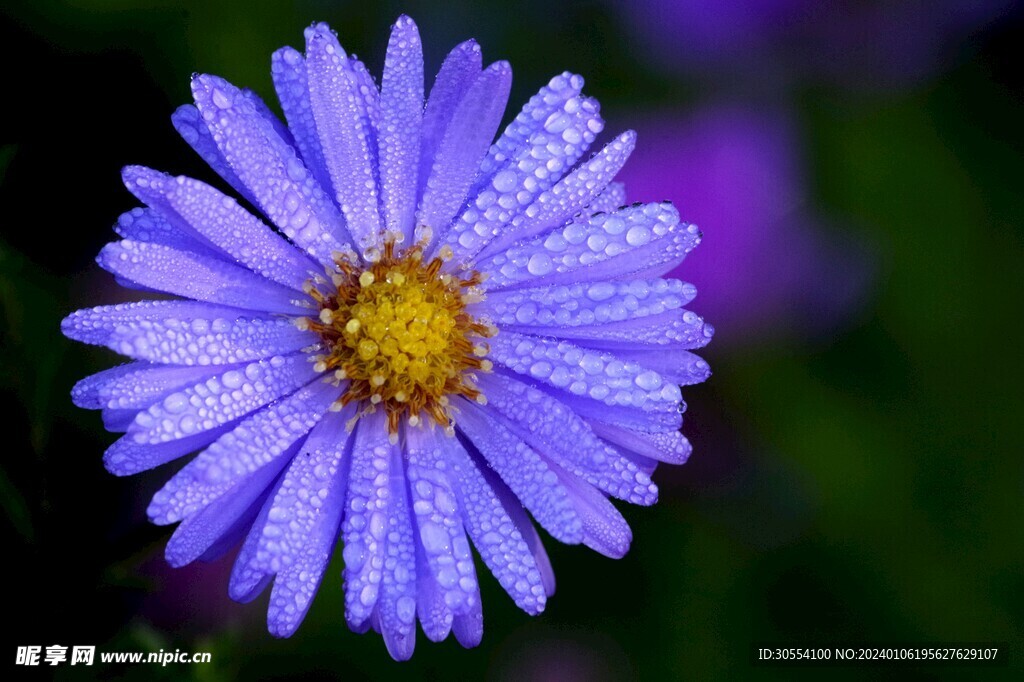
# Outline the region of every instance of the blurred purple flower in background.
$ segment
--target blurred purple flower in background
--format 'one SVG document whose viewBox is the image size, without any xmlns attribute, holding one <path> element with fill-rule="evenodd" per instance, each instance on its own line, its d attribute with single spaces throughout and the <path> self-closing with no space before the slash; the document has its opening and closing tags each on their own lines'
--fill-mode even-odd
<svg viewBox="0 0 1024 682">
<path fill-rule="evenodd" d="M 977 0 L 965 3 L 958 0 L 866 2 L 846 0 L 824 3 L 807 0 L 720 0 L 714 3 L 690 0 L 612 0 L 630 27 L 645 38 L 637 44 L 647 46 L 653 60 L 672 71 L 705 77 L 725 72 L 741 79 L 745 76 L 764 81 L 770 74 L 836 81 L 869 89 L 905 86 L 929 75 L 941 62 L 947 47 L 998 19 L 1015 5 L 1011 0 Z"/>
<path fill-rule="evenodd" d="M 718 344 L 732 347 L 773 338 L 824 330 L 842 321 L 861 299 L 872 270 L 865 248 L 842 234 L 826 234 L 806 204 L 800 138 L 793 121 L 781 110 L 761 110 L 733 105 L 709 105 L 688 116 L 678 112 L 634 118 L 640 143 L 618 178 L 624 182 L 630 200 L 647 202 L 674 196 L 683 212 L 701 227 L 706 237 L 701 248 L 686 261 L 685 278 L 699 283 L 703 308 L 719 329 Z"/>
</svg>

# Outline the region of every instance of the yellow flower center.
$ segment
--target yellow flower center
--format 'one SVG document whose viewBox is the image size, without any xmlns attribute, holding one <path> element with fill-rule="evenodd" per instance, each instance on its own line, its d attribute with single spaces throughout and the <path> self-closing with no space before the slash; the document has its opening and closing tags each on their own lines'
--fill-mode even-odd
<svg viewBox="0 0 1024 682">
<path fill-rule="evenodd" d="M 304 327 L 317 331 L 323 340 L 325 353 L 316 357 L 318 371 L 334 371 L 336 379 L 350 382 L 338 404 L 339 408 L 353 401 L 366 401 L 359 415 L 383 408 L 387 415 L 389 432 L 395 437 L 403 416 L 413 426 L 420 424 L 425 415 L 450 431 L 449 395 L 456 394 L 483 402 L 483 397 L 473 383 L 473 370 L 489 371 L 492 363 L 484 358 L 489 350 L 482 340 L 494 334 L 494 327 L 476 322 L 466 311 L 467 301 L 483 278 L 475 270 L 465 277 L 440 272 L 451 251 L 425 263 L 420 243 L 395 256 L 395 240 L 389 238 L 379 259 L 365 267 L 357 266 L 341 255 L 336 260 L 338 270 L 333 276 L 334 294 L 326 297 L 318 288 L 307 287 L 320 307 L 318 319 L 304 321 Z"/>
</svg>

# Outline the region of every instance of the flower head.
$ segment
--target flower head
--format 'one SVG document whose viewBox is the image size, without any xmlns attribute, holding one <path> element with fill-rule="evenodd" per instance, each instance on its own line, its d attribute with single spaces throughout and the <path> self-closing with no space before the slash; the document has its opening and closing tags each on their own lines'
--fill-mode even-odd
<svg viewBox="0 0 1024 682">
<path fill-rule="evenodd" d="M 649 476 L 659 461 L 682 463 L 691 449 L 682 434 L 680 385 L 704 381 L 709 367 L 689 351 L 708 343 L 712 328 L 683 307 L 696 295 L 693 286 L 661 277 L 698 244 L 699 232 L 665 203 L 626 206 L 622 186 L 611 181 L 634 147 L 634 133 L 622 133 L 586 162 L 578 163 L 603 126 L 597 102 L 582 95 L 583 78 L 566 72 L 550 80 L 494 142 L 512 77 L 504 61 L 482 69 L 480 48 L 470 40 L 449 53 L 424 104 L 422 52 L 415 24 L 403 16 L 392 29 L 381 87 L 323 24 L 307 29 L 305 55 L 285 47 L 272 56 L 273 78 L 288 125 L 279 121 L 256 95 L 210 75 L 193 78 L 194 106 L 181 107 L 172 118 L 182 136 L 262 217 L 205 183 L 137 167 L 124 170 L 126 187 L 147 206 L 125 213 L 114 228 L 123 239 L 104 248 L 97 261 L 127 286 L 181 297 L 80 310 L 63 321 L 66 336 L 113 349 L 133 361 L 84 379 L 72 391 L 76 405 L 102 410 L 108 428 L 126 433 L 106 452 L 105 465 L 116 475 L 133 474 L 199 451 L 154 497 L 147 512 L 155 524 L 179 524 L 165 553 L 172 566 L 216 557 L 242 541 L 229 585 L 231 597 L 248 602 L 273 583 L 267 623 L 275 636 L 292 635 L 308 609 L 337 543 L 343 546 L 346 620 L 355 631 L 375 628 L 398 660 L 412 655 L 417 618 L 428 638 L 441 641 L 451 631 L 467 647 L 482 637 L 482 610 L 470 542 L 512 599 L 530 614 L 540 613 L 555 587 L 550 565 L 530 516 L 554 538 L 618 557 L 628 551 L 631 531 L 608 497 L 652 505 L 658 493 Z"/>
</svg>

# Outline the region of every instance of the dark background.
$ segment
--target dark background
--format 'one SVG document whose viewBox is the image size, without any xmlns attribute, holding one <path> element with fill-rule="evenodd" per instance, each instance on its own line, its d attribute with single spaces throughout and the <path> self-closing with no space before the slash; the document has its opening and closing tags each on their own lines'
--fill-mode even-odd
<svg viewBox="0 0 1024 682">
<path fill-rule="evenodd" d="M 671 0 L 501 3 L 360 2 L 230 3 L 160 0 L 6 1 L 0 12 L 0 307 L 0 390 L 4 415 L 0 483 L 4 634 L 0 655 L 13 663 L 17 645 L 94 644 L 100 651 L 211 650 L 212 665 L 164 668 L 97 665 L 87 672 L 102 677 L 359 679 L 372 677 L 569 680 L 746 676 L 752 643 L 998 641 L 1010 646 L 1011 668 L 830 669 L 833 677 L 968 678 L 1017 675 L 1024 666 L 1021 270 L 1024 93 L 1021 80 L 1022 13 L 1009 2 L 949 3 L 826 3 L 810 11 L 798 0 L 721 4 L 713 16 L 673 15 Z M 475 36 L 489 59 L 509 59 L 516 73 L 507 119 L 550 76 L 566 68 L 584 74 L 613 132 L 636 127 L 640 149 L 624 174 L 633 197 L 672 200 L 704 230 L 705 242 L 678 273 L 702 289 L 694 307 L 720 328 L 706 355 L 716 373 L 706 385 L 688 388 L 686 433 L 696 448 L 688 465 L 658 470 L 661 499 L 656 507 L 623 509 L 634 530 L 634 549 L 619 562 L 547 540 L 560 585 L 546 612 L 535 620 L 519 612 L 492 579 L 483 581 L 485 636 L 477 650 L 420 640 L 412 662 L 393 663 L 378 636 L 355 636 L 344 627 L 339 561 L 333 563 L 305 624 L 290 640 L 274 640 L 264 630 L 265 602 L 235 605 L 225 596 L 230 560 L 173 571 L 161 563 L 167 531 L 147 525 L 143 508 L 167 472 L 119 480 L 103 471 L 100 454 L 112 440 L 96 414 L 74 409 L 67 394 L 75 381 L 116 361 L 112 353 L 71 343 L 58 334 L 59 320 L 74 308 L 126 299 L 92 261 L 119 214 L 135 205 L 119 181 L 119 167 L 133 162 L 209 180 L 213 177 L 169 125 L 169 113 L 188 99 L 188 74 L 211 71 L 272 98 L 268 55 L 282 44 L 301 46 L 301 29 L 315 19 L 331 22 L 343 44 L 379 73 L 389 25 L 401 11 L 416 18 L 425 42 L 428 78 L 452 44 Z M 758 668 L 758 677 L 789 679 L 792 669 Z"/>
</svg>

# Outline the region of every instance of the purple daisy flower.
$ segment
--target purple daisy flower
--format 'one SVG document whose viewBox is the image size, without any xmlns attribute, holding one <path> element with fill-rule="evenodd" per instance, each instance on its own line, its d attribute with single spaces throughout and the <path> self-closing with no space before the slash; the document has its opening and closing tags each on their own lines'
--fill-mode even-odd
<svg viewBox="0 0 1024 682">
<path fill-rule="evenodd" d="M 323 23 L 307 29 L 305 55 L 287 46 L 273 54 L 272 72 L 287 126 L 253 93 L 206 74 L 192 79 L 195 104 L 178 108 L 172 120 L 186 141 L 267 220 L 201 181 L 131 166 L 123 172 L 127 187 L 145 206 L 124 214 L 114 228 L 123 239 L 104 248 L 97 261 L 125 286 L 182 297 L 80 310 L 63 321 L 66 336 L 125 354 L 133 361 L 87 378 L 72 390 L 76 405 L 101 410 L 108 429 L 126 432 L 104 455 L 113 474 L 133 474 L 199 451 L 153 498 L 147 513 L 155 524 L 179 524 L 165 550 L 172 566 L 216 557 L 242 541 L 228 587 L 232 598 L 249 602 L 270 583 L 269 632 L 289 637 L 307 612 L 336 544 L 343 545 L 346 620 L 353 631 L 378 630 L 396 660 L 412 655 L 417 618 L 429 640 L 440 641 L 451 631 L 464 646 L 477 645 L 482 635 L 481 603 L 471 545 L 519 607 L 536 615 L 554 591 L 554 577 L 533 520 L 557 540 L 619 558 L 629 549 L 631 531 L 608 497 L 649 506 L 658 496 L 650 475 L 658 462 L 683 463 L 691 450 L 681 430 L 680 385 L 704 381 L 710 370 L 691 350 L 707 344 L 713 329 L 684 307 L 696 295 L 693 286 L 662 277 L 698 244 L 701 235 L 666 203 L 624 205 L 623 186 L 610 182 L 633 150 L 635 134 L 625 132 L 583 163 L 578 163 L 603 126 L 597 102 L 581 93 L 583 78 L 563 72 L 542 88 L 492 145 L 509 93 L 511 70 L 505 61 L 482 68 L 480 48 L 470 40 L 449 53 L 424 104 L 422 45 L 414 22 L 402 16 L 393 28 L 380 87 Z"/>
</svg>

